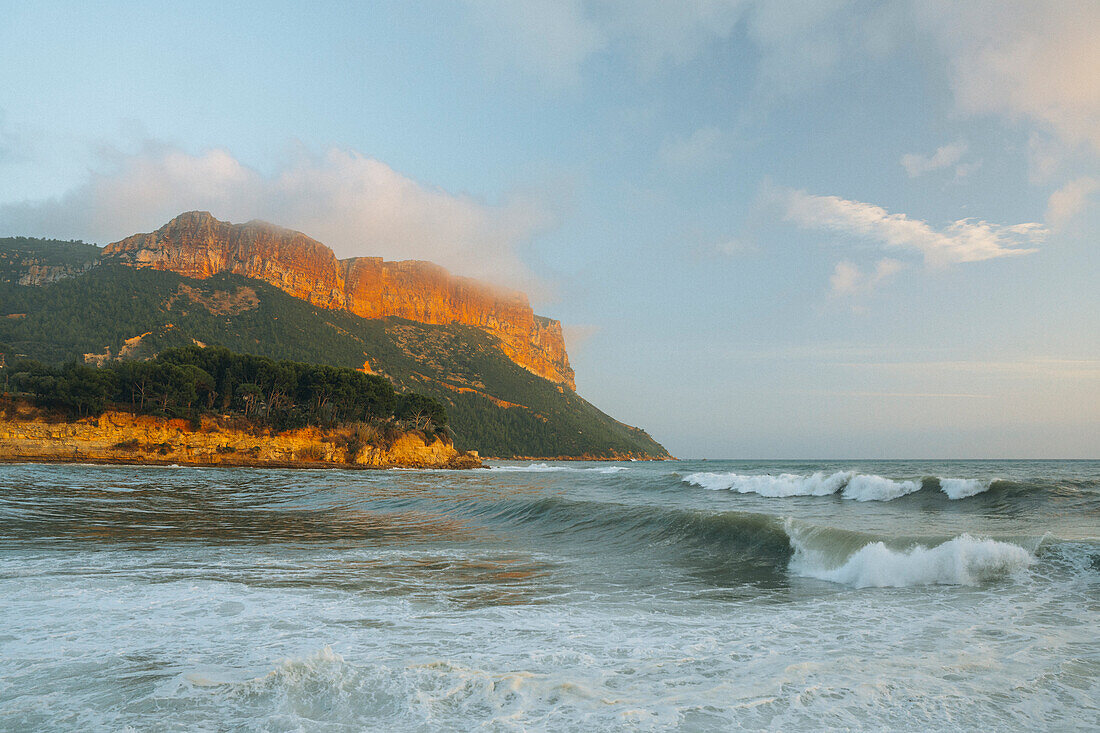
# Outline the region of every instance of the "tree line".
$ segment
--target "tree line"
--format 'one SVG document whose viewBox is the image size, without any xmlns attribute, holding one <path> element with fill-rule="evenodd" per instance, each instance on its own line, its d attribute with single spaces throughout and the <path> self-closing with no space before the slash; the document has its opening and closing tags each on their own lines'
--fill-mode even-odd
<svg viewBox="0 0 1100 733">
<path fill-rule="evenodd" d="M 27 395 L 40 407 L 56 409 L 74 417 L 97 416 L 112 406 L 137 413 L 196 418 L 204 414 L 224 414 L 243 417 L 257 424 L 281 430 L 307 426 L 330 427 L 340 424 L 396 419 L 422 430 L 441 432 L 447 428 L 447 414 L 441 402 L 418 393 L 397 394 L 390 380 L 348 368 L 281 360 L 232 352 L 225 348 L 192 346 L 168 349 L 149 361 L 123 360 L 98 367 L 74 361 L 57 368 L 26 360 L 5 368 L 5 388 Z"/>
</svg>

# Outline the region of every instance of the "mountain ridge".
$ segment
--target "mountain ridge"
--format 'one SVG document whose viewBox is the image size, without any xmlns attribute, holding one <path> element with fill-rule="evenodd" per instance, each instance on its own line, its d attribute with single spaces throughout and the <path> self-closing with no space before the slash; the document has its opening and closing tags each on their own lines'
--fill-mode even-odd
<svg viewBox="0 0 1100 733">
<path fill-rule="evenodd" d="M 669 459 L 668 452 L 644 431 L 614 419 L 563 385 L 536 375 L 507 356 L 498 337 L 479 327 L 454 323 L 434 325 L 397 317 L 365 319 L 348 310 L 324 309 L 262 280 L 226 272 L 199 279 L 151 267 L 134 267 L 102 255 L 102 249 L 83 242 L 0 237 L 0 383 L 4 383 L 4 367 L 28 358 L 58 367 L 74 360 L 97 365 L 121 359 L 150 359 L 170 347 L 216 345 L 238 352 L 271 358 L 368 370 L 390 379 L 399 392 L 420 392 L 444 403 L 458 448 L 500 458 Z"/>
<path fill-rule="evenodd" d="M 458 324 L 476 326 L 497 337 L 506 356 L 525 369 L 575 392 L 575 375 L 568 359 L 560 321 L 535 315 L 524 293 L 502 290 L 473 279 L 455 276 L 439 265 L 419 260 L 387 261 L 379 257 L 337 258 L 330 248 L 305 234 L 259 220 L 237 225 L 222 221 L 203 211 L 182 213 L 154 232 L 131 235 L 104 248 L 103 259 L 135 267 L 148 267 L 202 280 L 223 272 L 262 280 L 316 306 L 349 312 L 367 319 L 397 317 L 432 325 Z"/>
</svg>

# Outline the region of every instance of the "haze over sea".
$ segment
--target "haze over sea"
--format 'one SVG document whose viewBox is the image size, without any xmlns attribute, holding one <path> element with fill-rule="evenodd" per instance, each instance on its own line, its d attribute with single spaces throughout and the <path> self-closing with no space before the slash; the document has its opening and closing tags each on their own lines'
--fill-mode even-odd
<svg viewBox="0 0 1100 733">
<path fill-rule="evenodd" d="M 754 729 L 1095 730 L 1100 707 L 1100 461 L 879 461 L 791 462 L 682 461 L 662 463 L 494 463 L 492 471 L 324 471 L 11 464 L 0 468 L 0 728 L 7 730 L 707 730 Z"/>
</svg>

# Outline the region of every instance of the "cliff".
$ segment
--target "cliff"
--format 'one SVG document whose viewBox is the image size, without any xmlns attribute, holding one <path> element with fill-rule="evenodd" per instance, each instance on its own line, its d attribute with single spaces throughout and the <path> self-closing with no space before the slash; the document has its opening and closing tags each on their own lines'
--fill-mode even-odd
<svg viewBox="0 0 1100 733">
<path fill-rule="evenodd" d="M 270 467 L 451 468 L 470 468 L 482 466 L 475 454 L 458 452 L 451 443 L 436 438 L 428 439 L 415 432 L 403 433 L 389 444 L 366 445 L 355 427 L 326 430 L 307 428 L 277 433 L 249 430 L 229 421 L 205 418 L 197 429 L 187 420 L 140 416 L 124 412 L 106 412 L 99 417 L 71 421 L 55 421 L 33 408 L 25 405 L 5 409 L 0 419 L 0 461 L 89 462 Z"/>
<path fill-rule="evenodd" d="M 458 324 L 475 326 L 498 338 L 507 357 L 531 372 L 575 391 L 574 373 L 569 364 L 560 322 L 535 315 L 523 293 L 499 291 L 472 279 L 456 277 L 435 264 L 419 261 L 390 261 L 369 257 L 338 260 L 329 248 L 303 234 L 259 221 L 237 225 L 221 221 L 205 212 L 187 212 L 154 232 L 134 235 L 106 247 L 104 257 L 127 265 L 175 272 L 193 278 L 208 278 L 218 273 L 230 273 L 265 281 L 292 295 L 322 308 L 345 310 L 367 319 L 398 317 L 426 324 Z"/>
<path fill-rule="evenodd" d="M 23 237 L 5 237 L 0 240 L 0 281 L 25 286 L 39 287 L 67 278 L 78 277 L 95 268 L 100 251 L 96 246 L 77 241 L 63 242 Z"/>
</svg>

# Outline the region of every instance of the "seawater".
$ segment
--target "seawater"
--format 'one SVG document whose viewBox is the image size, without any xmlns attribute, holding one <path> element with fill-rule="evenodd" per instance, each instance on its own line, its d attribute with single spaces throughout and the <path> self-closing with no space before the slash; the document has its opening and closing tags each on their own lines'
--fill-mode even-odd
<svg viewBox="0 0 1100 733">
<path fill-rule="evenodd" d="M 1100 715 L 1100 462 L 683 462 L 659 463 L 495 463 L 490 471 L 311 471 L 16 464 L 0 466 L 0 728 L 7 730 L 317 730 L 1096 730 Z"/>
</svg>

